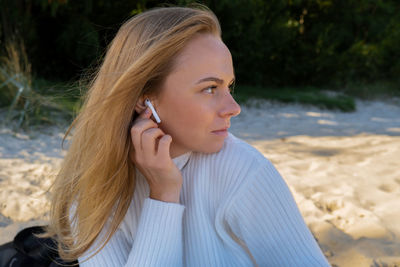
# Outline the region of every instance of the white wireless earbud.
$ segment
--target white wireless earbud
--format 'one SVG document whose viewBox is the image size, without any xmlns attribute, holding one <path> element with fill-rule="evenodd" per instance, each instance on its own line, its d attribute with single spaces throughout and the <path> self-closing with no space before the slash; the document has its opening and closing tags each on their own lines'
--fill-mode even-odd
<svg viewBox="0 0 400 267">
<path fill-rule="evenodd" d="M 148 106 L 151 110 L 153 115 L 156 120 L 157 123 L 160 123 L 161 121 L 156 111 L 148 98 L 147 100 L 146 98 L 145 102 L 146 106 Z"/>
</svg>

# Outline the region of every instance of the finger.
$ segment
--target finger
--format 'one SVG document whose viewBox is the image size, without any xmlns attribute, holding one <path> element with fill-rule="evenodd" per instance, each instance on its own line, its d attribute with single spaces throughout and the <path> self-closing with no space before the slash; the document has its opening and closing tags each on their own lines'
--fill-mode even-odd
<svg viewBox="0 0 400 267">
<path fill-rule="evenodd" d="M 170 145 L 172 141 L 172 137 L 170 135 L 166 134 L 160 138 L 158 146 L 157 156 L 158 156 L 161 158 L 166 158 L 170 157 Z"/>
<path fill-rule="evenodd" d="M 146 158 L 155 157 L 157 150 L 158 137 L 159 138 L 166 134 L 159 128 L 152 128 L 147 130 L 142 133 L 142 140 L 143 156 Z"/>
<path fill-rule="evenodd" d="M 129 127 L 131 128 L 134 125 L 140 121 L 146 119 L 150 119 L 151 115 L 151 110 L 147 107 L 139 113 L 138 114 L 137 116 L 133 116 L 136 118 L 133 120 L 132 120 Z"/>
<path fill-rule="evenodd" d="M 130 160 L 136 164 L 137 164 L 136 160 L 135 159 L 135 151 L 134 147 L 133 142 L 130 144 L 129 145 L 129 156 Z"/>
<path fill-rule="evenodd" d="M 142 146 L 142 140 L 141 142 L 143 132 L 151 128 L 158 128 L 158 126 L 155 122 L 150 119 L 142 119 L 134 124 L 131 128 L 131 136 L 132 142 L 134 146 L 135 151 L 137 151 L 141 154 L 143 149 Z"/>
<path fill-rule="evenodd" d="M 150 118 L 150 117 L 152 113 L 151 109 L 148 107 L 146 107 L 139 115 L 137 118 L 138 119 L 146 119 Z"/>
<path fill-rule="evenodd" d="M 148 107 L 146 107 L 138 116 L 132 123 L 132 125 L 133 125 L 138 122 L 143 120 L 147 120 L 149 119 L 153 121 L 155 120 L 151 119 L 152 113 L 151 109 Z"/>
</svg>

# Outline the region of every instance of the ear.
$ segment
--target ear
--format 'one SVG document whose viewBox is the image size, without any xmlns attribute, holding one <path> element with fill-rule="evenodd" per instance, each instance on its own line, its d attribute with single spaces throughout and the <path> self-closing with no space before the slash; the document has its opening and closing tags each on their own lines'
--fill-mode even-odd
<svg viewBox="0 0 400 267">
<path fill-rule="evenodd" d="M 140 113 L 144 111 L 147 107 L 144 102 L 147 97 L 150 100 L 154 107 L 156 107 L 156 105 L 157 99 L 153 98 L 152 98 L 146 95 L 141 95 L 143 96 L 140 96 L 136 104 L 135 109 L 136 113 L 140 114 Z"/>
<path fill-rule="evenodd" d="M 136 113 L 141 114 L 139 113 L 143 112 L 143 110 L 147 107 L 144 102 L 146 98 L 146 96 L 140 96 L 135 106 L 135 109 Z"/>
</svg>

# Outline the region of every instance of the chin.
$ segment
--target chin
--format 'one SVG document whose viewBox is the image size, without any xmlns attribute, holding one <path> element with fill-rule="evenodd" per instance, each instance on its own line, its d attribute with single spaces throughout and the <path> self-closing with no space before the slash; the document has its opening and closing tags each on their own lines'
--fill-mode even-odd
<svg viewBox="0 0 400 267">
<path fill-rule="evenodd" d="M 210 154 L 213 153 L 219 152 L 222 148 L 224 144 L 224 142 L 220 142 L 222 143 L 217 143 L 212 145 L 208 144 L 203 146 L 196 150 L 195 148 L 195 151 L 202 153 Z"/>
</svg>

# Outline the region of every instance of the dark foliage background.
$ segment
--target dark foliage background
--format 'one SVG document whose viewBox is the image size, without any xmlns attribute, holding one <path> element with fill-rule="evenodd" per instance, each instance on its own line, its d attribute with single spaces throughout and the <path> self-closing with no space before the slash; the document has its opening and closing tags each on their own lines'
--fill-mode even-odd
<svg viewBox="0 0 400 267">
<path fill-rule="evenodd" d="M 223 39 L 232 52 L 238 82 L 244 84 L 269 87 L 290 86 L 343 86 L 350 82 L 370 83 L 379 80 L 390 81 L 400 85 L 400 0 L 343 0 L 339 1 L 327 0 L 205 0 L 200 2 L 206 4 L 214 11 L 220 20 L 223 31 Z M 1 0 L 0 40 L 2 48 L 7 37 L 17 33 L 24 39 L 34 75 L 45 79 L 70 81 L 79 78 L 84 70 L 96 65 L 121 24 L 131 16 L 147 9 L 160 5 L 160 1 L 140 0 L 132 1 L 82 0 L 78 1 L 64 0 Z M 184 5 L 195 1 L 178 1 L 162 1 L 162 3 Z"/>
</svg>

